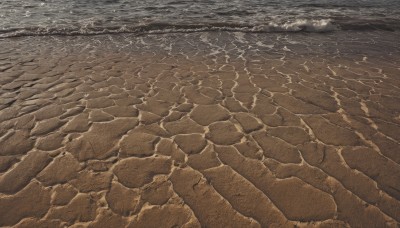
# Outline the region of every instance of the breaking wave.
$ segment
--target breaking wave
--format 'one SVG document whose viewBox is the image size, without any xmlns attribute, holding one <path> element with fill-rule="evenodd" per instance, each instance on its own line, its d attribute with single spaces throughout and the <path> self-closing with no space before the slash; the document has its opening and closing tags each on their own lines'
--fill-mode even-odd
<svg viewBox="0 0 400 228">
<path fill-rule="evenodd" d="M 39 27 L 13 28 L 0 30 L 0 38 L 27 36 L 37 36 L 60 35 L 68 36 L 83 35 L 118 34 L 129 33 L 140 35 L 147 34 L 182 33 L 209 31 L 224 31 L 239 32 L 268 33 L 279 32 L 281 33 L 290 32 L 321 33 L 332 32 L 340 30 L 378 30 L 393 31 L 397 30 L 399 26 L 393 26 L 382 21 L 357 21 L 353 23 L 345 20 L 341 22 L 328 19 L 297 19 L 297 20 L 282 22 L 271 22 L 263 24 L 257 24 L 255 25 L 239 23 L 220 23 L 186 24 L 156 23 L 151 23 L 144 25 L 139 25 L 107 26 L 109 27 L 93 26 L 57 27 Z M 395 24 L 400 24 L 396 22 Z"/>
</svg>

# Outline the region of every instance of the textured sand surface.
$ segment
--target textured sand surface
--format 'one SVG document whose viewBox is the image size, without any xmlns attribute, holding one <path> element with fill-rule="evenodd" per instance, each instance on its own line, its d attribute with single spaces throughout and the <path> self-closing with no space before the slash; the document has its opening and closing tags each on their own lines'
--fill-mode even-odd
<svg viewBox="0 0 400 228">
<path fill-rule="evenodd" d="M 0 214 L 0 226 L 31 227 L 58 227 L 62 226 L 85 227 L 219 227 L 397 227 L 400 221 L 400 78 L 399 47 L 391 45 L 380 37 L 378 46 L 371 34 L 343 35 L 298 35 L 223 33 L 193 33 L 134 37 L 122 35 L 117 36 L 20 38 L 0 40 Z M 387 33 L 387 40 L 392 40 L 399 34 Z"/>
</svg>

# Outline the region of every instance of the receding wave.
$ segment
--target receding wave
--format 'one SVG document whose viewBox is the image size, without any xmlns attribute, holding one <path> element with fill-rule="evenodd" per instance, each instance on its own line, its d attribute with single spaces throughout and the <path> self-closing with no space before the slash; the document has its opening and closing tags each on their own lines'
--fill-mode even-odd
<svg viewBox="0 0 400 228">
<path fill-rule="evenodd" d="M 95 27 L 81 26 L 83 27 L 37 27 L 15 28 L 0 30 L 0 38 L 4 38 L 26 36 L 37 36 L 60 35 L 70 36 L 79 35 L 91 35 L 110 34 L 131 33 L 140 35 L 145 34 L 178 33 L 183 33 L 209 31 L 222 31 L 241 32 L 264 33 L 281 32 L 279 33 L 290 32 L 298 32 L 321 33 L 332 32 L 340 30 L 378 30 L 393 31 L 398 30 L 399 26 L 392 26 L 384 22 L 358 21 L 354 23 L 347 21 L 339 22 L 328 19 L 321 19 L 317 20 L 307 19 L 299 19 L 286 22 L 271 22 L 264 24 L 260 24 L 254 25 L 238 23 L 210 23 L 188 24 L 154 23 L 143 25 L 127 26 L 129 25 L 103 27 L 99 26 Z"/>
</svg>

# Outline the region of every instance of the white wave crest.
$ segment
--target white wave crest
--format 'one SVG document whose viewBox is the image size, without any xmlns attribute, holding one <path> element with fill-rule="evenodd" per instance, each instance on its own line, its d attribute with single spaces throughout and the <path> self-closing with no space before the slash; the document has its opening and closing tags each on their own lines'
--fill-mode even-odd
<svg viewBox="0 0 400 228">
<path fill-rule="evenodd" d="M 265 30 L 274 31 L 279 31 L 296 32 L 300 31 L 313 32 L 325 32 L 334 31 L 339 29 L 336 25 L 332 24 L 331 20 L 329 19 L 324 19 L 318 20 L 312 19 L 296 19 L 298 20 L 287 22 L 282 23 L 276 22 L 271 22 L 268 24 L 268 28 L 264 28 Z"/>
<path fill-rule="evenodd" d="M 109 27 L 96 26 L 96 24 L 92 19 L 81 21 L 80 26 L 60 27 L 43 27 L 39 26 L 35 27 L 19 28 L 0 30 L 0 38 L 23 36 L 65 35 L 92 35 L 109 34 L 128 33 L 143 34 L 162 33 L 185 32 L 219 31 L 242 32 L 326 32 L 340 30 L 340 27 L 334 24 L 328 19 L 323 19 L 319 20 L 313 19 L 297 19 L 293 21 L 273 21 L 266 24 L 259 25 L 245 24 L 241 24 L 219 23 L 215 24 L 211 23 L 197 24 L 179 24 L 157 23 L 151 23 L 143 25 L 137 25 L 133 24 L 132 26 L 125 25 Z"/>
</svg>

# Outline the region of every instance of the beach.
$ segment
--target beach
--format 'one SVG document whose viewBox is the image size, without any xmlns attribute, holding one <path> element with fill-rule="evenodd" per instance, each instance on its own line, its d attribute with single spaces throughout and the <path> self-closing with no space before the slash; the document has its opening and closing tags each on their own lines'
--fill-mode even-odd
<svg viewBox="0 0 400 228">
<path fill-rule="evenodd" d="M 400 220 L 400 105 L 400 44 L 392 41 L 399 37 L 399 32 L 381 31 L 318 33 L 259 33 L 210 31 L 198 32 L 133 35 L 129 34 L 84 36 L 45 36 L 4 38 L 0 40 L 0 208 L 0 226 L 31 227 L 309 227 L 398 227 Z"/>
</svg>

